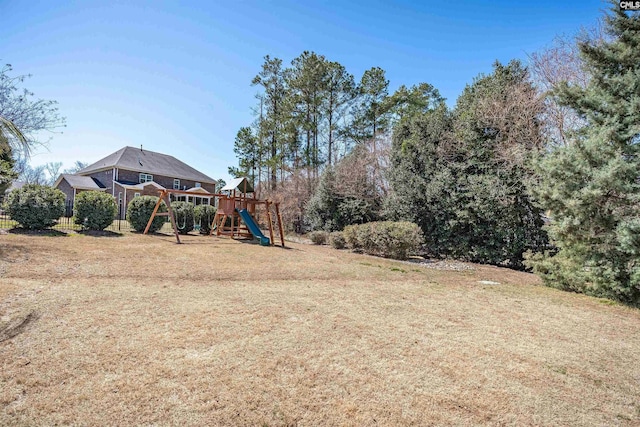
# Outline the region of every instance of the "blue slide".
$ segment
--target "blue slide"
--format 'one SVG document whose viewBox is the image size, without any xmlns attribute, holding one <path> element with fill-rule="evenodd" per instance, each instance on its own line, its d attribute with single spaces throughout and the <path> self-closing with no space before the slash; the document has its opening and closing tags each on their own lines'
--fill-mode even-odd
<svg viewBox="0 0 640 427">
<path fill-rule="evenodd" d="M 255 221 L 245 208 L 239 211 L 240 215 L 254 237 L 258 238 L 262 246 L 270 246 L 270 239 L 263 235 L 263 234 L 259 228 Z"/>
</svg>

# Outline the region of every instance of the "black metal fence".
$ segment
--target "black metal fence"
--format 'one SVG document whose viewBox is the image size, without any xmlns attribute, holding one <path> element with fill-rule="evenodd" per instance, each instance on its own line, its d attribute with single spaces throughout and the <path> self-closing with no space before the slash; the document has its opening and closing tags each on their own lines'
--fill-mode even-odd
<svg viewBox="0 0 640 427">
<path fill-rule="evenodd" d="M 50 228 L 61 230 L 72 230 L 79 231 L 84 229 L 82 223 L 76 223 L 76 219 L 73 215 L 73 202 L 68 200 L 65 206 L 65 212 L 63 216 L 58 219 L 57 224 Z M 126 212 L 121 202 L 118 206 L 118 211 L 111 225 L 110 225 L 104 230 L 113 231 L 130 231 L 132 228 L 126 218 Z M 0 229 L 9 229 L 20 226 L 15 220 L 10 218 L 10 216 L 0 209 Z"/>
</svg>

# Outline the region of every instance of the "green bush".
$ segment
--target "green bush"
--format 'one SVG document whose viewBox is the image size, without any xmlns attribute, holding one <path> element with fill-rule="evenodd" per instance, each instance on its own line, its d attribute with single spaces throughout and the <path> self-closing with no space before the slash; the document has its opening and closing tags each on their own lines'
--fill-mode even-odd
<svg viewBox="0 0 640 427">
<path fill-rule="evenodd" d="M 336 249 L 344 249 L 346 246 L 346 242 L 344 236 L 342 232 L 333 232 L 329 234 L 329 242 L 332 247 Z"/>
<path fill-rule="evenodd" d="M 130 224 L 135 230 L 140 232 L 144 231 L 154 209 L 158 199 L 156 196 L 139 196 L 141 197 L 136 197 L 128 204 L 126 217 Z M 160 216 L 156 216 L 153 221 L 149 230 L 149 232 L 154 232 L 159 230 L 166 221 L 165 217 Z M 163 200 L 157 212 L 167 212 L 166 204 L 165 204 Z"/>
<path fill-rule="evenodd" d="M 209 234 L 211 230 L 211 225 L 214 219 L 216 212 L 216 206 L 201 204 L 203 205 L 197 205 L 194 209 L 195 223 L 200 225 L 200 232 L 204 234 Z"/>
<path fill-rule="evenodd" d="M 194 205 L 189 202 L 178 201 L 170 203 L 175 216 L 176 224 L 179 234 L 186 234 L 194 229 Z"/>
<path fill-rule="evenodd" d="M 423 241 L 423 235 L 421 230 L 416 224 L 409 222 L 402 222 L 383 221 L 379 222 L 373 222 L 357 225 L 347 226 L 343 232 L 343 236 L 348 246 L 354 249 L 362 251 L 369 254 L 398 259 L 406 259 L 408 255 L 419 251 Z"/>
<path fill-rule="evenodd" d="M 84 228 L 91 230 L 103 230 L 111 225 L 117 213 L 117 206 L 113 196 L 107 193 L 99 191 L 84 191 L 77 194 L 74 203 L 74 209 L 75 223 L 83 225 Z"/>
<path fill-rule="evenodd" d="M 65 213 L 65 196 L 63 192 L 57 189 L 51 187 L 32 184 L 28 184 L 19 189 L 12 190 L 6 198 L 5 205 L 5 209 L 11 218 L 16 221 L 23 227 L 27 229 L 41 229 L 55 225 L 57 221 Z"/>
<path fill-rule="evenodd" d="M 313 231 L 308 234 L 309 239 L 315 244 L 318 245 L 322 245 L 326 244 L 327 240 L 328 233 L 323 231 Z"/>
</svg>

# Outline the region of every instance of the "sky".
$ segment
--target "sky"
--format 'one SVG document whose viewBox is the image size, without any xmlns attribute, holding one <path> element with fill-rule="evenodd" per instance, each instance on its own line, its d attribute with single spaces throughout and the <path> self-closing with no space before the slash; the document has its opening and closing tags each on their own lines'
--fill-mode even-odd
<svg viewBox="0 0 640 427">
<path fill-rule="evenodd" d="M 339 62 L 359 81 L 364 71 L 377 65 L 385 70 L 392 92 L 403 84 L 409 86 L 425 81 L 436 87 L 452 107 L 465 86 L 481 73 L 490 73 L 496 59 L 505 63 L 512 59 L 528 60 L 526 56 L 549 45 L 557 35 L 571 35 L 595 25 L 608 5 L 599 0 L 567 1 L 376 1 L 266 1 L 110 1 L 44 1 L 0 0 L 0 64 L 12 64 L 12 75 L 32 74 L 21 86 L 34 92 L 36 98 L 57 100 L 60 114 L 66 118 L 66 127 L 57 132 L 40 137 L 49 143 L 35 151 L 30 163 L 35 166 L 49 162 L 63 162 L 63 168 L 71 167 L 76 160 L 92 163 L 127 145 L 172 155 L 213 178 L 229 179 L 226 167 L 237 164 L 232 145 L 238 129 L 251 123 L 257 88 L 251 86 L 251 79 L 259 72 L 265 55 L 281 58 L 286 65 L 307 49 Z"/>
</svg>

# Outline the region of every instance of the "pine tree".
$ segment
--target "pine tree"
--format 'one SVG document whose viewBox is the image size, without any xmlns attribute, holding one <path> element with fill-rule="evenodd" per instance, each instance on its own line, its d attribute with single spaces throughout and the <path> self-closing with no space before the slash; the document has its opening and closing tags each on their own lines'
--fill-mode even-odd
<svg viewBox="0 0 640 427">
<path fill-rule="evenodd" d="M 556 91 L 559 103 L 573 108 L 587 123 L 573 143 L 549 153 L 537 164 L 541 182 L 534 189 L 542 203 L 549 210 L 552 220 L 548 231 L 559 251 L 556 256 L 540 255 L 532 258 L 531 263 L 547 284 L 564 289 L 611 297 L 630 304 L 640 304 L 640 29 L 640 13 L 621 11 L 616 2 L 612 2 L 612 8 L 605 21 L 605 30 L 611 38 L 604 41 L 583 41 L 579 43 L 582 60 L 592 78 L 585 88 L 564 83 Z"/>
<path fill-rule="evenodd" d="M 287 88 L 284 79 L 284 72 L 282 68 L 282 60 L 267 55 L 264 59 L 265 61 L 259 74 L 254 77 L 251 84 L 262 86 L 264 93 L 261 98 L 263 114 L 261 112 L 259 136 L 264 139 L 268 146 L 268 153 L 265 163 L 269 170 L 269 180 L 271 189 L 274 190 L 277 185 L 277 175 L 278 169 L 281 163 L 282 149 L 282 130 L 284 126 L 285 117 L 283 113 Z"/>
</svg>

